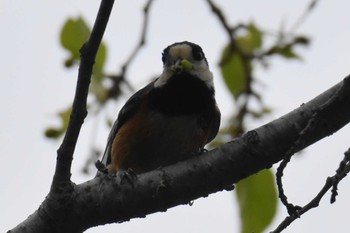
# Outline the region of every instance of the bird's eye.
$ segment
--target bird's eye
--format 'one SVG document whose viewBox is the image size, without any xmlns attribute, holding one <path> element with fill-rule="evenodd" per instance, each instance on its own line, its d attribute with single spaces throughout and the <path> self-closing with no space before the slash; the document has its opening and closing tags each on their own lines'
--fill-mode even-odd
<svg viewBox="0 0 350 233">
<path fill-rule="evenodd" d="M 202 51 L 198 49 L 193 49 L 192 54 L 194 59 L 198 61 L 202 60 L 204 57 L 204 55 Z"/>
</svg>

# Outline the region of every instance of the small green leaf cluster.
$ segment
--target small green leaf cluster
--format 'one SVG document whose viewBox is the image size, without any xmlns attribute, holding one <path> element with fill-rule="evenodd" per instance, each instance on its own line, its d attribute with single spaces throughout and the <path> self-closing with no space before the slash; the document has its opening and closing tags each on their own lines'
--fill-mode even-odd
<svg viewBox="0 0 350 233">
<path fill-rule="evenodd" d="M 91 33 L 91 29 L 82 17 L 75 18 L 71 18 L 67 19 L 61 30 L 60 41 L 63 48 L 67 51 L 69 55 L 64 62 L 64 66 L 69 69 L 70 68 L 77 67 L 80 63 L 80 51 L 85 42 L 87 41 Z M 106 85 L 104 79 L 106 76 L 104 71 L 107 57 L 107 48 L 103 41 L 100 45 L 95 61 L 93 69 L 93 77 L 92 77 L 89 91 L 96 101 L 98 105 L 104 104 L 112 95 L 119 95 L 119 89 Z M 71 107 L 67 107 L 66 109 L 58 112 L 57 114 L 61 121 L 60 125 L 56 127 L 48 127 L 45 132 L 45 136 L 49 138 L 56 139 L 63 135 L 67 129 Z M 113 77 L 108 77 L 112 79 Z"/>
<path fill-rule="evenodd" d="M 268 46 L 264 42 L 271 37 L 271 33 L 264 33 L 262 29 L 252 22 L 245 25 L 241 24 L 234 29 L 229 42 L 224 48 L 221 54 L 220 68 L 222 76 L 227 88 L 235 101 L 235 107 L 236 111 L 226 128 L 222 128 L 219 136 L 227 140 L 227 135 L 231 137 L 235 137 L 245 132 L 245 128 L 244 121 L 248 116 L 256 119 L 261 118 L 272 111 L 262 100 L 262 94 L 257 90 L 256 85 L 263 83 L 256 76 L 255 70 L 258 65 L 263 65 L 261 66 L 268 69 L 271 58 L 280 57 L 286 59 L 297 59 L 301 60 L 301 56 L 295 51 L 300 44 L 305 46 L 309 44 L 309 39 L 301 35 L 294 35 L 284 32 L 278 32 L 276 38 L 275 42 Z M 249 103 L 255 100 L 255 108 L 251 107 Z"/>
<path fill-rule="evenodd" d="M 224 48 L 221 55 L 220 67 L 222 76 L 226 86 L 233 98 L 235 112 L 226 127 L 221 127 L 218 137 L 212 146 L 217 146 L 225 142 L 246 132 L 246 121 L 247 117 L 258 119 L 263 117 L 271 112 L 270 108 L 266 106 L 262 99 L 262 94 L 257 91 L 255 86 L 262 81 L 256 77 L 254 70 L 259 63 L 265 68 L 269 67 L 270 58 L 279 57 L 286 59 L 301 59 L 301 57 L 296 51 L 297 46 L 302 45 L 309 45 L 309 38 L 299 35 L 293 35 L 283 32 L 277 33 L 277 40 L 269 46 L 265 45 L 265 41 L 270 34 L 265 32 L 252 22 L 246 25 L 240 24 L 233 32 L 229 42 Z M 273 172 L 270 170 L 264 170 L 253 176 L 247 178 L 236 185 L 236 195 L 240 210 L 241 224 L 241 233 L 257 233 L 262 232 L 272 221 L 275 215 L 278 201 Z M 249 103 L 255 100 L 254 109 Z"/>
</svg>

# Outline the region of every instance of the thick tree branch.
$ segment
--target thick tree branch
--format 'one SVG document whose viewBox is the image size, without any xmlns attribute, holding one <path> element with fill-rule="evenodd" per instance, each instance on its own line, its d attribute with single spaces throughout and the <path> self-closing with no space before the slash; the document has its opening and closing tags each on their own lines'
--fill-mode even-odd
<svg viewBox="0 0 350 233">
<path fill-rule="evenodd" d="M 135 177 L 125 172 L 121 172 L 114 176 L 102 174 L 87 182 L 73 187 L 70 198 L 64 212 L 55 211 L 44 214 L 50 217 L 50 221 L 57 220 L 60 225 L 61 232 L 80 232 L 93 226 L 109 223 L 126 221 L 131 218 L 140 217 L 159 211 L 165 211 L 169 208 L 182 204 L 186 204 L 197 198 L 206 196 L 212 193 L 223 190 L 230 185 L 260 170 L 270 167 L 275 163 L 323 138 L 332 134 L 350 122 L 350 76 L 314 99 L 282 117 L 247 133 L 240 137 L 220 147 L 195 158 L 139 175 Z M 57 226 L 55 222 L 51 222 L 50 226 Z M 46 232 L 55 232 L 52 229 Z"/>
<path fill-rule="evenodd" d="M 258 171 L 271 166 L 285 157 L 301 150 L 319 140 L 336 132 L 350 121 L 350 76 L 343 81 L 299 108 L 276 120 L 257 129 L 251 131 L 241 137 L 218 148 L 193 159 L 138 176 L 134 181 L 124 174 L 120 174 L 116 177 L 108 176 L 101 176 L 78 186 L 76 191 L 81 194 L 77 199 L 76 208 L 84 208 L 86 216 L 81 216 L 90 226 L 103 223 L 121 222 L 136 217 L 142 217 L 152 212 L 164 211 L 168 208 L 181 204 L 187 204 L 192 200 L 224 189 L 230 185 Z M 93 206 L 87 205 L 92 202 Z"/>
</svg>

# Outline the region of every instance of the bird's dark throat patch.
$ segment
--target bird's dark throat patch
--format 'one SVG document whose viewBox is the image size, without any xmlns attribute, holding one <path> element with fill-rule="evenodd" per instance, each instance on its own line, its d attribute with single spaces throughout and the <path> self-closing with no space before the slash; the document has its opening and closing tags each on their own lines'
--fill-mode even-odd
<svg viewBox="0 0 350 233">
<path fill-rule="evenodd" d="M 183 72 L 184 73 L 175 74 L 171 77 L 165 85 L 158 88 L 154 88 L 150 93 L 149 100 L 149 104 L 150 108 L 158 111 L 166 115 L 174 116 L 179 115 L 205 115 L 214 110 L 215 108 L 214 90 L 208 88 L 208 87 L 203 81 L 196 77 L 187 73 Z"/>
</svg>

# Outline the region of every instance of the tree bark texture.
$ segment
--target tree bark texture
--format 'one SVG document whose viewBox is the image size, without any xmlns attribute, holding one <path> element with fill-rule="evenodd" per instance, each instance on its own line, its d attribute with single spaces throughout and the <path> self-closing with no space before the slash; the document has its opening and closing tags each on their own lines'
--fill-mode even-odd
<svg viewBox="0 0 350 233">
<path fill-rule="evenodd" d="M 115 175 L 100 174 L 93 179 L 78 185 L 73 184 L 65 186 L 53 193 L 51 192 L 36 212 L 25 221 L 9 232 L 73 232 L 82 232 L 90 227 L 110 223 L 116 223 L 126 221 L 132 218 L 144 217 L 148 214 L 161 211 L 165 211 L 169 208 L 182 204 L 187 204 L 200 197 L 205 197 L 212 193 L 224 190 L 240 180 L 261 170 L 270 167 L 287 156 L 290 156 L 323 138 L 332 134 L 350 122 L 350 75 L 344 80 L 318 96 L 312 100 L 280 118 L 247 133 L 238 138 L 215 149 L 188 160 L 136 176 L 129 172 L 120 172 Z"/>
</svg>

